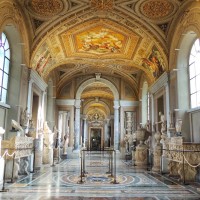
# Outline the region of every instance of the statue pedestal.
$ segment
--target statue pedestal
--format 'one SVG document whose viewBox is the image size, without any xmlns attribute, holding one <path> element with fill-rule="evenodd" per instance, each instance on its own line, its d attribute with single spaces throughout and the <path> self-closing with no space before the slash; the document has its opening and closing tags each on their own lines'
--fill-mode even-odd
<svg viewBox="0 0 200 200">
<path fill-rule="evenodd" d="M 34 168 L 36 169 L 40 169 L 42 166 L 42 161 L 43 155 L 42 157 L 43 152 L 42 154 L 43 150 L 43 137 L 39 138 L 34 140 L 35 148 L 34 152 L 35 154 Z"/>
<path fill-rule="evenodd" d="M 135 163 L 138 168 L 147 168 L 147 162 L 148 158 L 147 160 L 148 152 L 147 145 L 143 144 L 139 144 L 136 148 L 135 157 Z"/>
<path fill-rule="evenodd" d="M 44 147 L 43 150 L 43 164 L 53 164 L 53 149 L 52 148 Z"/>
<path fill-rule="evenodd" d="M 17 179 L 18 177 L 18 176 L 20 165 L 19 167 L 20 162 L 20 158 L 16 158 L 18 159 L 14 159 L 6 160 L 6 165 L 5 178 L 8 179 L 12 179 L 10 178 Z M 13 166 L 13 162 L 14 160 L 14 164 Z M 13 167 L 14 165 L 14 169 Z"/>
<path fill-rule="evenodd" d="M 163 155 L 162 154 L 161 161 L 161 167 L 162 171 L 160 172 L 164 173 L 168 173 L 169 171 L 168 167 L 169 163 L 168 158 L 167 160 L 167 156 Z"/>
<path fill-rule="evenodd" d="M 9 140 L 15 136 L 20 136 L 20 132 L 16 130 L 10 130 L 7 135 L 7 140 Z"/>
<path fill-rule="evenodd" d="M 4 162 L 5 162 L 3 158 L 1 156 L 0 161 L 0 187 L 2 187 L 3 183 L 4 167 Z"/>
<path fill-rule="evenodd" d="M 154 150 L 153 155 L 154 153 L 153 162 L 153 166 L 152 171 L 156 172 L 160 172 L 161 170 L 161 160 L 162 150 L 162 146 L 161 144 L 157 144 L 154 148 Z"/>
</svg>

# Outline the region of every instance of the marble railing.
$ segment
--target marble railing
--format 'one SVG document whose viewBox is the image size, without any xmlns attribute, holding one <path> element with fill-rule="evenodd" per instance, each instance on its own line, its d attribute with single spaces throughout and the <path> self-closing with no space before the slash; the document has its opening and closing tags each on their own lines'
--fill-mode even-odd
<svg viewBox="0 0 200 200">
<path fill-rule="evenodd" d="M 200 163 L 200 143 L 192 143 L 184 142 L 184 139 L 181 137 L 172 137 L 167 145 L 167 150 L 166 148 L 165 154 L 167 157 L 169 161 L 169 169 L 170 175 L 179 175 L 181 180 L 190 182 L 195 180 L 195 177 L 197 173 L 197 167 Z"/>
</svg>

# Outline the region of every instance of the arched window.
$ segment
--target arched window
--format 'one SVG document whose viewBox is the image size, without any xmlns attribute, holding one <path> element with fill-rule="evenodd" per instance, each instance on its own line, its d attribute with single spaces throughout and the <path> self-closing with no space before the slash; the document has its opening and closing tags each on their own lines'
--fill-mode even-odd
<svg viewBox="0 0 200 200">
<path fill-rule="evenodd" d="M 5 34 L 6 33 L 1 33 L 0 38 L 0 102 L 6 103 L 7 94 L 8 84 L 9 73 L 10 61 L 10 49 L 8 40 Z"/>
<path fill-rule="evenodd" d="M 189 60 L 189 71 L 190 89 L 190 104 L 191 108 L 199 107 L 200 105 L 200 39 L 197 39 L 194 43 L 191 50 Z"/>
</svg>

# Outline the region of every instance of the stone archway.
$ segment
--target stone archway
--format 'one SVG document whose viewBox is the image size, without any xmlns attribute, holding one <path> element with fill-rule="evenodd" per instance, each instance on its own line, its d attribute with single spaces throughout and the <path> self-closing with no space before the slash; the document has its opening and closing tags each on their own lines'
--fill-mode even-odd
<svg viewBox="0 0 200 200">
<path fill-rule="evenodd" d="M 104 84 L 108 87 L 109 87 L 113 94 L 114 98 L 114 139 L 114 149 L 119 149 L 119 106 L 120 108 L 119 101 L 119 93 L 117 89 L 114 84 L 107 80 L 103 78 L 101 78 L 101 74 L 96 72 L 95 77 L 96 78 L 92 78 L 82 83 L 79 87 L 76 93 L 75 106 L 75 133 L 74 148 L 77 149 L 79 148 L 79 144 L 80 138 L 79 140 L 80 134 L 80 113 L 81 95 L 82 93 L 86 87 L 95 82 L 99 82 Z"/>
</svg>

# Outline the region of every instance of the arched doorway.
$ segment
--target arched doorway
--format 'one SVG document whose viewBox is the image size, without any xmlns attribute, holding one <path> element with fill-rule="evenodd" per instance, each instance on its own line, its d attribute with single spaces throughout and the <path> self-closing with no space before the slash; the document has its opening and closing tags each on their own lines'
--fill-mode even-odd
<svg viewBox="0 0 200 200">
<path fill-rule="evenodd" d="M 101 139 L 102 146 L 110 144 L 110 140 L 109 142 L 110 137 L 112 137 L 112 143 L 115 149 L 119 149 L 119 93 L 114 84 L 107 80 L 103 78 L 101 78 L 101 74 L 97 73 L 94 75 L 97 77 L 88 80 L 82 83 L 77 90 L 76 94 L 75 107 L 75 135 L 74 140 L 75 138 L 74 145 L 75 149 L 77 149 L 80 144 L 80 141 L 86 141 L 85 139 L 80 139 L 83 138 L 89 137 L 87 141 L 89 143 L 87 144 L 91 143 L 91 131 L 86 137 L 86 133 L 85 132 L 82 136 L 80 131 L 81 129 L 80 119 L 81 115 L 80 113 L 81 111 L 81 100 L 83 96 L 84 98 L 84 90 L 88 87 L 93 84 L 97 84 L 98 83 L 102 88 L 102 86 L 108 88 L 110 92 L 112 95 L 112 106 L 104 106 L 106 105 L 105 101 L 104 103 L 99 103 L 99 99 L 96 95 L 94 102 L 90 104 L 87 104 L 84 114 L 84 117 L 87 121 L 90 128 L 84 129 L 84 131 L 88 131 L 93 129 L 92 128 L 96 129 L 100 128 L 102 133 L 104 133 L 102 139 L 103 137 L 103 140 Z M 109 128 L 108 127 L 109 124 L 108 121 L 110 119 L 110 115 L 109 117 L 111 111 L 114 113 L 113 118 L 113 134 L 108 134 L 105 138 L 105 132 L 108 133 Z M 84 123 L 84 128 L 86 124 L 87 123 Z"/>
</svg>

